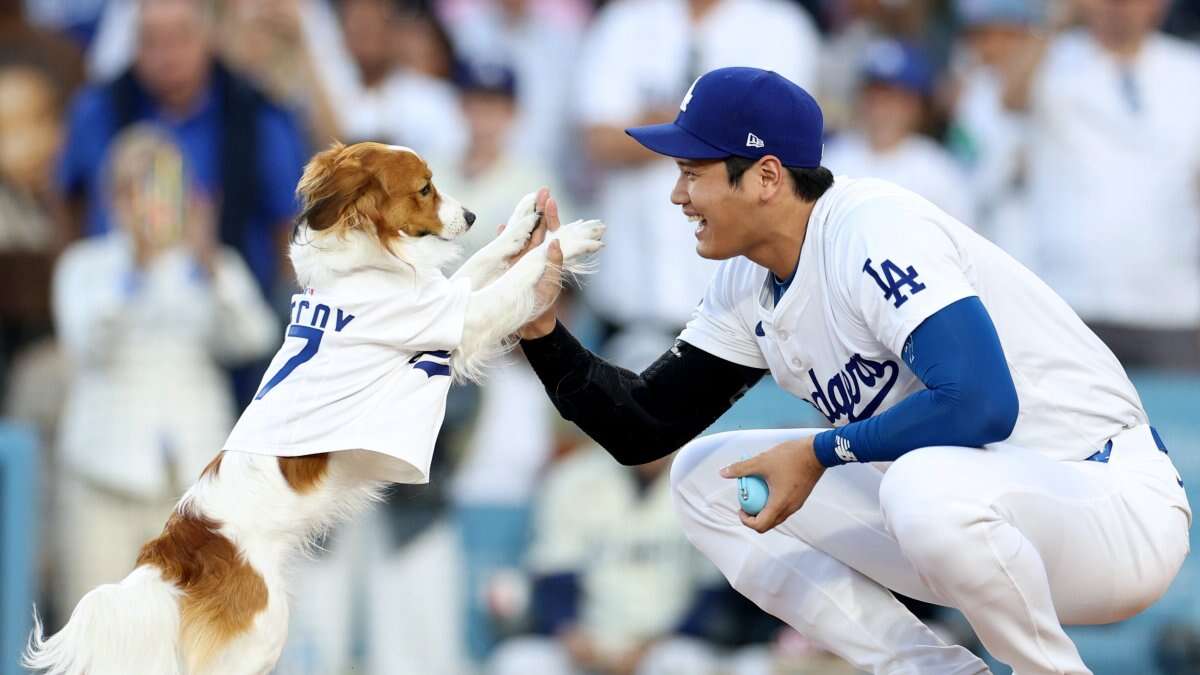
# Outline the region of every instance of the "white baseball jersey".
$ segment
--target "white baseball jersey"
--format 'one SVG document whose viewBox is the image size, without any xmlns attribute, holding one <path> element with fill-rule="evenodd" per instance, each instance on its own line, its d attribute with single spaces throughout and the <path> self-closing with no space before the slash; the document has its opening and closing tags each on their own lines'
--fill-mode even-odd
<svg viewBox="0 0 1200 675">
<path fill-rule="evenodd" d="M 837 178 L 833 187 L 815 203 L 793 282 L 775 306 L 768 271 L 741 256 L 723 262 L 681 339 L 726 360 L 757 368 L 768 368 L 781 387 L 813 404 L 835 427 L 877 415 L 924 386 L 900 358 L 909 335 L 929 316 L 959 299 L 977 295 L 990 313 L 1004 350 L 1019 399 L 1020 413 L 1010 438 L 994 447 L 1017 446 L 1067 460 L 1087 458 L 1123 429 L 1148 422 L 1136 392 L 1114 355 L 1049 287 L 1004 252 L 918 195 L 883 180 Z"/>
<path fill-rule="evenodd" d="M 460 342 L 470 290 L 469 280 L 417 279 L 371 269 L 350 274 L 323 288 L 310 288 L 294 297 L 287 337 L 264 376 L 261 386 L 225 443 L 224 449 L 280 456 L 298 456 L 333 451 L 363 449 L 393 457 L 380 479 L 400 483 L 426 483 L 435 440 L 442 423 L 451 374 L 450 353 Z"/>
</svg>

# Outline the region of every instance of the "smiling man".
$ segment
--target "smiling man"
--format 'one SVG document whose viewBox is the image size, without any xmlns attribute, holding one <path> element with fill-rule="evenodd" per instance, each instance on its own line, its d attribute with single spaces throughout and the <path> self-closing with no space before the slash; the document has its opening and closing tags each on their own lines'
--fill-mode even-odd
<svg viewBox="0 0 1200 675">
<path fill-rule="evenodd" d="M 1005 253 L 914 193 L 880 180 L 834 178 L 821 164 L 822 114 L 809 93 L 773 72 L 728 67 L 703 75 L 686 94 L 675 122 L 628 130 L 645 147 L 676 159 L 681 173 L 670 197 L 696 225 L 697 253 L 722 261 L 696 313 L 671 350 L 640 374 L 618 369 L 584 350 L 548 312 L 522 329 L 523 349 L 559 410 L 625 464 L 649 462 L 684 446 L 671 469 L 676 508 L 690 540 L 718 566 L 736 590 L 861 669 L 878 673 L 982 673 L 987 666 L 962 647 L 945 645 L 886 590 L 962 610 L 989 651 L 1020 673 L 1090 673 L 1060 623 L 1108 623 L 1136 614 L 1164 593 L 1187 553 L 1191 513 L 1180 480 L 1119 361 L 1052 290 Z M 692 440 L 767 371 L 789 392 L 815 406 L 836 428 L 739 431 Z M 754 517 L 739 510 L 733 477 L 758 474 L 770 485 L 767 505 Z M 542 284 L 547 299 L 558 291 L 555 279 Z M 557 228 L 557 212 L 549 205 L 546 227 Z"/>
</svg>

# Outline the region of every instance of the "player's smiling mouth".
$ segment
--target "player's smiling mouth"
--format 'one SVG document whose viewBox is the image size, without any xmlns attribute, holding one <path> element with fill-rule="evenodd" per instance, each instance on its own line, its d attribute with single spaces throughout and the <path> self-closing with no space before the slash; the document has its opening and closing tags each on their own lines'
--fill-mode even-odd
<svg viewBox="0 0 1200 675">
<path fill-rule="evenodd" d="M 707 228 L 707 221 L 701 216 L 697 214 L 687 214 L 689 222 L 698 223 L 694 233 L 697 237 Z"/>
</svg>

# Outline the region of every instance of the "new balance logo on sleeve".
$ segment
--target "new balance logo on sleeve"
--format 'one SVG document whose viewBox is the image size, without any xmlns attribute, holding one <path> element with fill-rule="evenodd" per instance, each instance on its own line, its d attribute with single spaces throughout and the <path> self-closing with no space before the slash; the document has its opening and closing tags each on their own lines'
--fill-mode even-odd
<svg viewBox="0 0 1200 675">
<path fill-rule="evenodd" d="M 758 137 L 754 133 L 750 132 L 748 135 L 746 143 L 746 147 L 762 148 L 765 147 L 765 143 Z"/>
<path fill-rule="evenodd" d="M 837 456 L 844 462 L 848 463 L 857 462 L 857 457 L 850 449 L 850 442 L 844 437 L 840 436 L 836 436 L 834 451 Z"/>
</svg>

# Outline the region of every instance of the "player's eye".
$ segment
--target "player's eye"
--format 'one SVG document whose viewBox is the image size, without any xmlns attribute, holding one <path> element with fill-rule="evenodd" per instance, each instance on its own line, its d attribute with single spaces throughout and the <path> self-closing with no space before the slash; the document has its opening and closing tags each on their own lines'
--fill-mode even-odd
<svg viewBox="0 0 1200 675">
<path fill-rule="evenodd" d="M 430 193 L 432 188 L 431 184 L 427 183 L 420 191 L 421 196 L 428 196 Z"/>
</svg>

